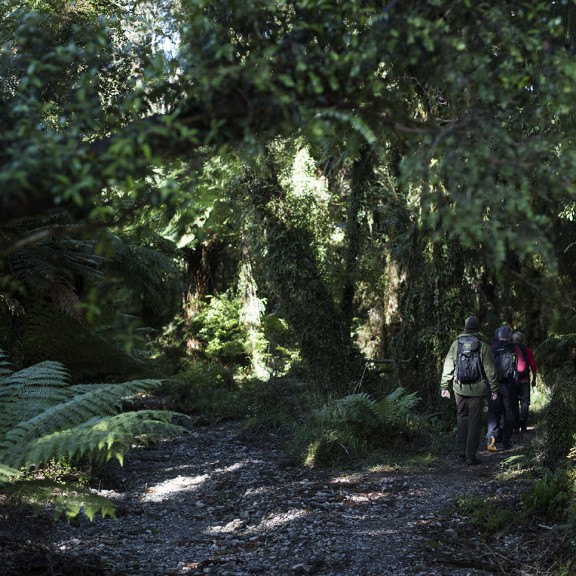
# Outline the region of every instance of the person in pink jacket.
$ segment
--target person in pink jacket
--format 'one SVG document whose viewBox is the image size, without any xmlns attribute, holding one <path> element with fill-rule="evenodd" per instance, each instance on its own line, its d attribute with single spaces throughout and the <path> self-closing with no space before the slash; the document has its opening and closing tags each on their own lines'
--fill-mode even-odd
<svg viewBox="0 0 576 576">
<path fill-rule="evenodd" d="M 520 358 L 518 361 L 518 373 L 516 381 L 517 393 L 519 404 L 516 408 L 515 413 L 514 432 L 526 432 L 528 416 L 529 412 L 531 387 L 535 387 L 536 383 L 537 366 L 533 352 L 529 347 L 524 344 L 524 336 L 522 332 L 514 331 L 512 338 L 514 344 L 519 348 L 523 355 L 525 367 L 522 371 L 520 368 Z"/>
</svg>

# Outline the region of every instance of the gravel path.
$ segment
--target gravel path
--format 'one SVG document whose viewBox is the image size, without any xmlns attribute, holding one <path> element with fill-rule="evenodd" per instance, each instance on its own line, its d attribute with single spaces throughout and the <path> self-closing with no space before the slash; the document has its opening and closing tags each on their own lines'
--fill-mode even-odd
<svg viewBox="0 0 576 576">
<path fill-rule="evenodd" d="M 463 516 L 443 514 L 459 495 L 476 495 L 514 505 L 518 497 L 518 482 L 503 483 L 495 480 L 503 455 L 483 453 L 484 461 L 480 466 L 466 466 L 451 454 L 412 473 L 400 470 L 335 473 L 283 466 L 273 435 L 264 442 L 240 435 L 236 423 L 226 423 L 193 430 L 186 436 L 146 449 L 136 449 L 129 454 L 123 467 L 117 471 L 117 491 L 100 491 L 119 503 L 119 517 L 115 520 L 96 517 L 92 523 L 82 519 L 77 526 L 59 523 L 53 543 L 62 553 L 84 559 L 93 553 L 105 561 L 106 575 L 155 576 L 195 575 L 244 576 L 255 574 L 269 576 L 312 574 L 324 576 L 485 576 L 497 574 L 532 576 L 545 574 L 536 568 L 529 541 L 538 535 L 526 528 L 518 534 L 508 534 L 488 545 L 472 530 Z"/>
</svg>

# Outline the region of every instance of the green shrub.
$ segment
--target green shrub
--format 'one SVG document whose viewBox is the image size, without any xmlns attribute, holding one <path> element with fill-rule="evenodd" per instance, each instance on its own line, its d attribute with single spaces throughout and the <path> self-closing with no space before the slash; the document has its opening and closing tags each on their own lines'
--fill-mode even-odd
<svg viewBox="0 0 576 576">
<path fill-rule="evenodd" d="M 276 378 L 287 375 L 294 365 L 300 359 L 296 339 L 293 332 L 286 321 L 282 318 L 274 314 L 267 314 L 262 317 L 262 336 L 261 340 L 263 347 L 262 353 L 265 358 L 268 370 L 271 375 Z"/>
<path fill-rule="evenodd" d="M 574 443 L 574 436 L 576 432 L 576 393 L 572 385 L 574 377 L 572 370 L 562 369 L 548 375 L 547 379 L 550 389 L 550 396 L 548 404 L 544 410 L 544 427 L 545 435 L 543 463 L 545 467 L 553 470 L 557 468 L 564 468 L 567 462 L 567 457 Z"/>
<path fill-rule="evenodd" d="M 478 530 L 480 534 L 484 539 L 488 539 L 495 534 L 509 526 L 519 512 L 507 509 L 502 506 L 501 502 L 493 502 L 487 499 L 483 496 L 462 496 L 456 498 L 454 508 L 448 511 L 451 513 L 456 513 L 467 518 Z"/>
<path fill-rule="evenodd" d="M 303 447 L 305 453 L 303 459 L 308 466 L 331 466 L 344 464 L 365 456 L 371 452 L 391 448 L 399 435 L 414 435 L 416 421 L 423 424 L 423 420 L 414 415 L 413 410 L 419 400 L 415 393 L 406 394 L 403 388 L 399 388 L 378 402 L 365 393 L 353 394 L 329 403 L 311 413 L 308 419 L 295 434 L 295 445 Z"/>
<path fill-rule="evenodd" d="M 530 489 L 521 499 L 529 512 L 558 520 L 566 517 L 567 507 L 570 501 L 570 495 L 574 488 L 570 481 L 570 474 L 565 470 L 547 470 L 544 477 L 533 483 Z"/>
<path fill-rule="evenodd" d="M 291 428 L 302 419 L 316 402 L 311 396 L 310 387 L 296 377 L 285 377 L 271 378 L 270 380 L 257 383 L 250 393 L 250 416 L 243 426 L 247 430 L 254 430 L 262 428 L 276 430 Z"/>
<path fill-rule="evenodd" d="M 191 325 L 191 329 L 200 340 L 204 342 L 204 355 L 210 360 L 219 361 L 224 364 L 246 364 L 248 360 L 248 352 L 246 345 L 248 334 L 241 322 L 241 302 L 239 298 L 235 297 L 229 291 L 221 295 L 209 297 L 207 301 L 202 303 L 200 312 L 196 315 Z"/>
<path fill-rule="evenodd" d="M 224 294 L 210 297 L 201 304 L 200 312 L 196 314 L 190 328 L 195 335 L 203 344 L 203 354 L 206 359 L 218 362 L 231 367 L 243 367 L 259 365 L 263 374 L 279 377 L 287 374 L 299 357 L 295 337 L 287 322 L 275 314 L 262 314 L 258 324 L 250 325 L 246 318 L 241 298 L 229 291 Z"/>
<path fill-rule="evenodd" d="M 243 388 L 235 383 L 232 376 L 232 370 L 224 367 L 217 362 L 203 361 L 198 361 L 193 363 L 183 371 L 163 383 L 159 393 L 169 406 L 177 407 L 180 412 L 197 415 L 210 421 L 219 418 L 230 419 L 243 418 L 248 410 L 248 399 Z"/>
</svg>

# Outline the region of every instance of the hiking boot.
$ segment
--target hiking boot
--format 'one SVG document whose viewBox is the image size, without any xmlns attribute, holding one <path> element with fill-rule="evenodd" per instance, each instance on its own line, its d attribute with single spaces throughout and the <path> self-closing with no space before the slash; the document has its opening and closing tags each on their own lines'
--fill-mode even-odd
<svg viewBox="0 0 576 576">
<path fill-rule="evenodd" d="M 470 465 L 476 465 L 481 464 L 482 461 L 476 457 L 472 459 L 466 459 L 465 463 L 469 466 Z"/>
<path fill-rule="evenodd" d="M 496 442 L 496 440 L 494 436 L 491 436 L 488 441 L 487 446 L 487 450 L 491 452 L 496 452 L 497 450 L 497 448 L 495 444 Z"/>
</svg>

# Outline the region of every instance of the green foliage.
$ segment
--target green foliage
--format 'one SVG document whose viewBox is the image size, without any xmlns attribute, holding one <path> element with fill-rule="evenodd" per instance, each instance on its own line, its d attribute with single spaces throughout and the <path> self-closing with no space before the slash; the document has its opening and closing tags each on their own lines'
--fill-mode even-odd
<svg viewBox="0 0 576 576">
<path fill-rule="evenodd" d="M 246 330 L 241 321 L 241 301 L 230 292 L 217 296 L 210 296 L 207 301 L 200 304 L 200 310 L 192 321 L 191 328 L 204 344 L 203 351 L 207 358 L 211 360 L 218 360 L 225 364 L 246 363 L 247 359 L 247 352 L 246 347 L 247 335 Z"/>
<path fill-rule="evenodd" d="M 522 496 L 522 501 L 527 510 L 532 513 L 554 520 L 559 521 L 566 519 L 568 511 L 568 505 L 574 497 L 574 485 L 570 474 L 565 470 L 546 470 L 544 476 L 532 484 L 529 491 Z"/>
<path fill-rule="evenodd" d="M 120 235 L 102 231 L 88 239 L 72 226 L 70 215 L 61 214 L 4 227 L 0 247 L 8 252 L 0 265 L 0 345 L 12 352 L 12 359 L 19 365 L 32 363 L 48 358 L 64 362 L 78 379 L 114 378 L 129 371 L 133 374 L 146 372 L 146 367 L 130 355 L 143 355 L 151 333 L 159 328 L 173 316 L 181 295 L 181 285 L 174 259 L 177 252 L 174 246 L 149 230 L 147 234 Z M 25 240 L 16 245 L 19 236 L 35 238 L 29 243 Z M 82 368 L 76 369 L 77 364 L 83 364 Z"/>
<path fill-rule="evenodd" d="M 396 265 L 408 279 L 397 288 L 398 314 L 402 318 L 392 338 L 391 347 L 399 382 L 409 390 L 418 390 L 427 406 L 439 405 L 438 383 L 440 379 L 442 362 L 454 337 L 462 330 L 464 319 L 477 309 L 477 296 L 472 288 L 478 280 L 478 272 L 474 268 L 470 254 L 456 241 L 446 241 L 442 246 L 435 244 L 426 236 L 418 236 L 408 254 L 401 253 Z"/>
<path fill-rule="evenodd" d="M 553 372 L 548 372 L 546 380 L 550 390 L 550 399 L 544 411 L 545 452 L 543 460 L 544 465 L 552 470 L 565 468 L 569 453 L 574 444 L 574 438 L 576 434 L 576 395 L 571 384 L 573 380 L 573 370 L 569 368 L 561 368 Z"/>
<path fill-rule="evenodd" d="M 51 306 L 47 305 L 42 298 L 28 298 L 25 314 L 20 317 L 24 323 L 24 329 L 21 335 L 19 364 L 30 364 L 40 362 L 49 358 L 65 364 L 74 381 L 96 382 L 104 380 L 113 381 L 151 376 L 152 372 L 149 366 L 144 362 L 127 353 L 117 340 L 112 338 L 111 330 L 106 329 L 105 323 L 96 325 L 82 322 L 61 313 Z M 14 315 L 0 305 L 0 344 L 5 348 L 14 343 L 15 336 L 11 329 L 14 325 Z"/>
<path fill-rule="evenodd" d="M 289 373 L 291 369 L 297 364 L 300 358 L 296 338 L 294 332 L 288 324 L 286 320 L 275 314 L 264 314 L 261 319 L 262 343 L 266 347 L 262 351 L 269 371 L 272 377 L 280 377 Z"/>
<path fill-rule="evenodd" d="M 319 256 L 315 249 L 314 234 L 308 221 L 296 217 L 276 177 L 273 159 L 269 157 L 270 166 L 253 183 L 252 203 L 262 226 L 269 231 L 266 237 L 266 244 L 262 248 L 264 259 L 261 269 L 263 283 L 279 302 L 282 317 L 286 319 L 297 336 L 303 365 L 307 372 L 306 380 L 326 392 L 337 390 L 344 392 L 352 390 L 362 374 L 363 364 L 361 356 L 349 334 L 336 307 L 336 302 L 322 273 Z"/>
<path fill-rule="evenodd" d="M 17 480 L 2 488 L 2 492 L 7 496 L 9 504 L 21 507 L 25 505 L 31 506 L 34 511 L 40 513 L 46 505 L 50 506 L 54 519 L 64 518 L 69 521 L 82 513 L 91 521 L 96 514 L 106 517 L 115 518 L 115 505 L 108 499 L 86 489 L 83 485 L 79 485 L 71 481 L 61 481 L 29 479 Z"/>
<path fill-rule="evenodd" d="M 171 424 L 172 413 L 166 411 L 144 410 L 122 412 L 123 405 L 136 395 L 147 393 L 160 385 L 160 381 L 144 380 L 112 384 L 70 384 L 67 372 L 61 363 L 47 361 L 13 372 L 7 369 L 4 354 L 0 352 L 0 358 L 4 362 L 0 383 L 0 468 L 2 476 L 12 482 L 30 467 L 41 467 L 55 460 L 78 461 L 83 458 L 97 463 L 115 458 L 122 462 L 123 456 L 136 442 L 146 443 L 180 433 L 181 429 Z M 108 512 L 109 506 L 100 504 L 93 508 L 78 495 L 68 494 L 66 501 L 67 515 L 75 515 L 83 505 L 89 517 L 97 511 Z M 37 493 L 38 499 L 47 492 L 43 489 Z M 58 483 L 53 489 L 52 495 L 58 494 Z M 17 493 L 25 497 L 18 484 Z"/>
<path fill-rule="evenodd" d="M 576 318 L 566 316 L 561 319 L 556 320 L 553 325 L 554 332 L 539 345 L 536 351 L 542 372 L 547 374 L 550 373 L 552 382 L 556 380 L 560 381 L 564 378 L 568 377 L 568 370 L 573 366 L 574 358 L 573 352 L 576 348 Z"/>
<path fill-rule="evenodd" d="M 317 401 L 314 395 L 312 387 L 296 377 L 290 376 L 272 377 L 267 381 L 257 382 L 249 394 L 250 404 L 249 415 L 243 426 L 248 431 L 263 429 L 268 429 L 277 431 L 291 429 L 299 424 Z"/>
<path fill-rule="evenodd" d="M 180 255 L 175 243 L 162 237 L 151 224 L 134 227 L 126 233 L 110 233 L 103 235 L 97 248 L 100 254 L 106 257 L 106 264 L 103 268 L 107 275 L 107 282 L 98 285 L 98 301 L 103 309 L 110 305 L 114 311 L 122 310 L 124 315 L 131 314 L 140 319 L 144 326 L 158 330 L 172 319 L 180 303 L 182 287 L 179 269 L 177 263 Z M 115 325 L 107 328 L 112 332 L 111 337 L 116 339 L 123 330 L 111 330 Z M 111 320 L 118 322 L 118 317 Z"/>
<path fill-rule="evenodd" d="M 420 401 L 416 392 L 408 393 L 402 388 L 398 388 L 374 404 L 374 409 L 381 423 L 385 426 L 391 429 L 398 428 L 402 429 L 406 425 L 410 424 L 413 417 L 413 410 Z"/>
<path fill-rule="evenodd" d="M 248 400 L 246 391 L 234 382 L 231 370 L 223 367 L 218 362 L 208 361 L 194 361 L 184 370 L 177 373 L 172 378 L 164 380 L 158 394 L 168 406 L 172 406 L 179 411 L 192 415 L 199 419 L 210 421 L 221 419 L 238 419 L 244 417 L 248 411 Z"/>
<path fill-rule="evenodd" d="M 453 509 L 448 513 L 456 513 L 464 518 L 475 526 L 478 530 L 483 539 L 488 540 L 499 532 L 506 529 L 518 514 L 518 512 L 513 510 L 508 509 L 499 502 L 487 500 L 482 496 L 463 496 L 457 498 Z"/>
<path fill-rule="evenodd" d="M 102 323 L 80 329 L 78 363 L 90 364 L 90 375 L 102 348 L 85 335 L 93 328 L 132 353 L 131 343 L 142 343 L 172 318 L 179 299 L 177 246 L 192 250 L 218 236 L 257 264 L 258 299 L 280 313 L 296 336 L 308 381 L 326 393 L 347 394 L 357 386 L 365 364 L 350 333 L 360 334 L 370 318 L 377 318 L 362 343 L 394 360 L 396 382 L 410 390 L 415 387 L 429 406 L 437 395 L 439 365 L 451 338 L 469 312 L 499 317 L 521 308 L 544 338 L 549 316 L 564 317 L 573 307 L 573 176 L 576 165 L 574 107 L 574 3 L 542 1 L 462 2 L 435 0 L 378 3 L 319 0 L 296 2 L 230 0 L 222 6 L 206 0 L 164 3 L 155 22 L 125 2 L 25 1 L 0 7 L 0 232 L 3 263 L 0 300 L 11 310 L 1 329 L 16 334 L 27 360 L 64 359 L 51 354 L 51 346 L 64 350 L 64 330 L 48 331 L 48 315 L 15 294 L 51 299 L 62 313 L 103 311 Z M 249 364 L 246 331 L 234 299 L 215 296 L 199 318 L 198 335 L 205 340 L 207 357 L 229 364 Z M 556 409 L 573 414 L 570 398 L 553 397 L 549 431 L 550 459 L 561 462 L 572 434 L 555 425 Z M 350 169 L 361 149 L 374 164 L 374 178 L 356 194 Z M 85 251 L 102 225 L 117 231 L 109 252 Z M 286 373 L 298 352 L 282 344 L 278 373 Z M 217 293 L 236 283 L 236 273 L 219 269 Z M 260 353 L 273 339 L 248 334 Z M 565 305 L 554 302 L 561 287 L 569 287 Z M 86 230 L 90 242 L 79 242 L 71 230 Z M 100 297 L 81 292 L 99 282 Z M 49 221 L 54 214 L 65 216 L 66 226 Z M 29 340 L 21 343 L 25 323 Z M 340 315 L 339 298 L 348 306 Z M 114 260 L 103 267 L 102 255 Z"/>
<path fill-rule="evenodd" d="M 267 372 L 276 376 L 284 375 L 299 358 L 293 332 L 286 321 L 276 314 L 265 314 L 263 302 L 256 319 L 247 317 L 244 299 L 231 289 L 223 294 L 210 296 L 198 303 L 198 310 L 188 324 L 188 337 L 192 334 L 202 343 L 201 356 L 211 363 L 219 363 L 235 371 L 239 378 L 242 372 L 250 378 L 253 371 L 249 366 L 250 360 L 258 356 Z"/>
<path fill-rule="evenodd" d="M 355 461 L 371 452 L 393 447 L 395 439 L 402 435 L 417 435 L 417 421 L 421 427 L 425 421 L 416 417 L 413 411 L 419 400 L 415 393 L 407 394 L 404 389 L 399 388 L 380 400 L 374 400 L 366 393 L 358 393 L 339 399 L 312 412 L 296 434 L 295 445 L 306 446 L 305 463 L 310 466 L 332 466 Z"/>
</svg>

